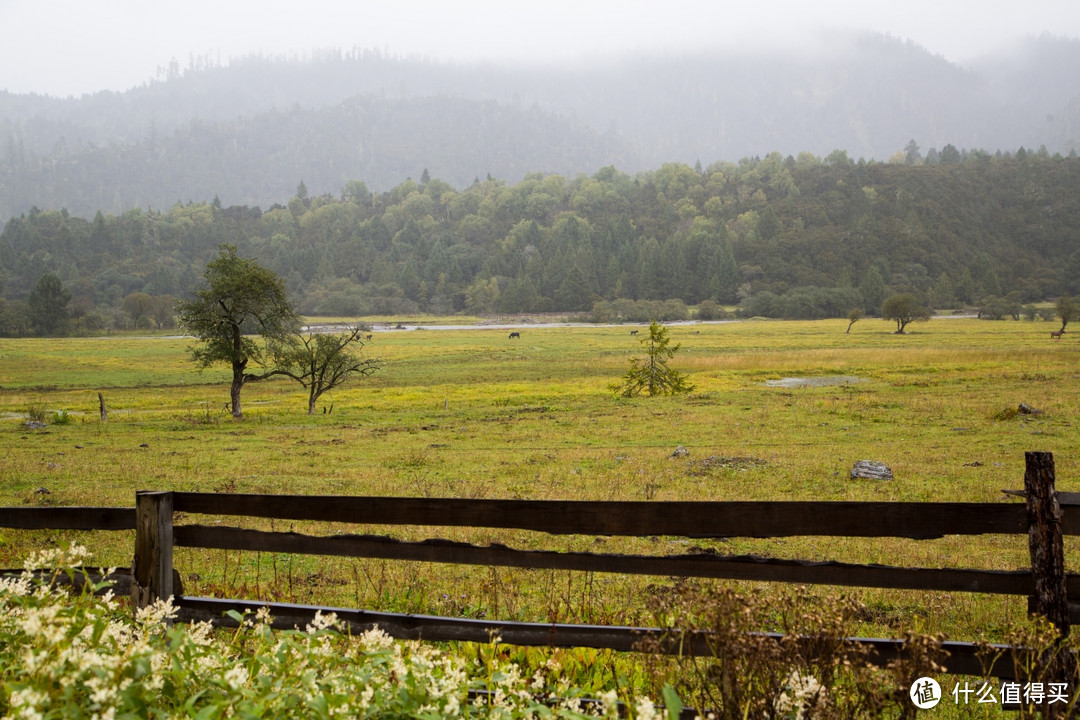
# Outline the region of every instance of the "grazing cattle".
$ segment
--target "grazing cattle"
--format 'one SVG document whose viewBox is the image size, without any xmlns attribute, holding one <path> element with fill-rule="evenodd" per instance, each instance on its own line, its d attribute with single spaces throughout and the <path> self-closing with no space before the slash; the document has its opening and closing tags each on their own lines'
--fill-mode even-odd
<svg viewBox="0 0 1080 720">
<path fill-rule="evenodd" d="M 520 338 L 520 333 L 516 331 L 514 331 L 510 333 L 509 338 L 510 339 Z"/>
<path fill-rule="evenodd" d="M 635 329 L 636 330 L 631 330 L 630 333 L 633 337 L 633 335 L 637 335 L 639 331 Z"/>
<path fill-rule="evenodd" d="M 1065 331 L 1066 330 L 1062 329 L 1057 331 L 1051 331 L 1050 336 L 1054 339 L 1060 339 Z"/>
</svg>

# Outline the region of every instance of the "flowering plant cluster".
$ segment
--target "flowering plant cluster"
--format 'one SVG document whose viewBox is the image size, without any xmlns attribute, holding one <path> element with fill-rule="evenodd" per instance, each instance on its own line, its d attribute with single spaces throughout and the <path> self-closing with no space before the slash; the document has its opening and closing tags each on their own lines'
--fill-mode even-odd
<svg viewBox="0 0 1080 720">
<path fill-rule="evenodd" d="M 73 547 L 42 552 L 29 559 L 20 577 L 0 578 L 0 718 L 85 718 L 89 719 L 138 718 L 435 718 L 453 717 L 532 718 L 618 717 L 619 705 L 615 692 L 602 694 L 597 703 L 586 703 L 552 665 L 527 678 L 511 663 L 479 662 L 423 643 L 395 641 L 377 629 L 353 637 L 341 631 L 335 615 L 319 615 L 305 630 L 273 631 L 266 611 L 249 617 L 235 616 L 241 626 L 229 631 L 214 630 L 208 623 L 189 625 L 168 623 L 175 611 L 170 602 L 158 602 L 134 615 L 102 585 L 85 580 L 80 592 L 58 582 L 65 574 L 73 580 L 88 557 L 85 549 Z M 632 718 L 661 718 L 661 710 L 640 697 L 626 706 Z M 33 570 L 46 567 L 64 568 L 44 577 Z M 678 713 L 677 698 L 669 697 L 673 715 Z"/>
</svg>

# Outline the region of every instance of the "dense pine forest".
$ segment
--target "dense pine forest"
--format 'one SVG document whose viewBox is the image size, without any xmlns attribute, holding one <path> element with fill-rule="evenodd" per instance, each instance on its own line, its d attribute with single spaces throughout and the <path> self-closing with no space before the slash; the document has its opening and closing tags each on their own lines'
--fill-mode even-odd
<svg viewBox="0 0 1080 720">
<path fill-rule="evenodd" d="M 0 237 L 0 334 L 9 335 L 171 325 L 173 303 L 196 288 L 205 263 L 224 242 L 280 273 L 302 313 L 339 316 L 378 314 L 578 312 L 603 320 L 628 319 L 644 301 L 660 301 L 676 317 L 689 305 L 720 313 L 719 305 L 736 305 L 747 315 L 798 317 L 846 316 L 854 307 L 875 315 L 888 294 L 908 291 L 933 308 L 995 305 L 1010 308 L 1080 291 L 1080 159 L 1024 150 L 1007 153 L 918 148 L 912 141 L 903 162 L 854 161 L 839 150 L 826 157 L 770 155 L 700 168 L 676 162 L 632 175 L 611 167 L 576 177 L 536 173 L 514 184 L 488 177 L 460 190 L 425 173 L 378 194 L 359 181 L 348 182 L 338 195 L 309 195 L 301 178 L 294 197 L 266 209 L 213 202 L 178 204 L 164 211 L 134 209 L 120 215 L 75 216 L 62 209 L 34 209 L 7 222 Z M 48 316 L 48 307 L 64 309 L 59 318 Z"/>
</svg>

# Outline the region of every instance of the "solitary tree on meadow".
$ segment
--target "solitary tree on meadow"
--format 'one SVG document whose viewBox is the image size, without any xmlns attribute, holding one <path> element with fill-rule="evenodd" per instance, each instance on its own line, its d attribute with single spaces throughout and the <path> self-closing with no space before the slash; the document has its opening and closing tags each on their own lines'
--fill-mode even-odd
<svg viewBox="0 0 1080 720">
<path fill-rule="evenodd" d="M 644 392 L 650 396 L 659 395 L 670 395 L 691 392 L 694 386 L 689 383 L 685 374 L 669 367 L 667 363 L 682 346 L 677 344 L 671 347 L 667 329 L 654 320 L 650 326 L 648 335 L 638 338 L 648 353 L 645 358 L 633 357 L 630 362 L 630 368 L 624 376 L 621 384 L 613 385 L 612 389 L 623 397 L 635 397 Z"/>
<path fill-rule="evenodd" d="M 341 333 L 308 333 L 298 332 L 276 347 L 275 356 L 281 373 L 299 382 L 308 392 L 308 414 L 314 414 L 317 401 L 325 393 L 344 384 L 355 377 L 366 377 L 377 371 L 382 365 L 380 358 L 362 358 L 361 353 L 364 346 L 362 339 L 366 333 L 367 328 L 358 324 Z"/>
<path fill-rule="evenodd" d="M 1080 320 L 1080 298 L 1065 296 L 1058 297 L 1055 307 L 1056 313 L 1062 321 L 1060 330 L 1063 334 L 1068 323 L 1075 320 Z"/>
<path fill-rule="evenodd" d="M 864 317 L 864 312 L 862 308 L 853 308 L 849 313 L 847 318 L 849 322 L 846 330 L 846 334 L 849 334 L 851 329 L 854 324 Z"/>
<path fill-rule="evenodd" d="M 906 326 L 913 321 L 928 320 L 932 312 L 913 295 L 908 293 L 890 295 L 883 303 L 881 313 L 883 319 L 896 321 L 897 327 L 896 334 L 904 334 Z"/>
<path fill-rule="evenodd" d="M 237 255 L 235 246 L 222 245 L 218 257 L 208 263 L 204 274 L 205 284 L 191 300 L 178 304 L 179 325 L 202 344 L 191 349 L 192 358 L 203 367 L 219 363 L 230 364 L 232 371 L 230 406 L 233 418 L 242 419 L 241 392 L 245 384 L 283 373 L 279 368 L 268 368 L 260 373 L 249 372 L 253 366 L 265 366 L 272 357 L 269 349 L 272 344 L 285 342 L 299 330 L 299 319 L 289 301 L 283 280 L 272 271 L 258 264 L 254 259 L 242 258 Z"/>
</svg>

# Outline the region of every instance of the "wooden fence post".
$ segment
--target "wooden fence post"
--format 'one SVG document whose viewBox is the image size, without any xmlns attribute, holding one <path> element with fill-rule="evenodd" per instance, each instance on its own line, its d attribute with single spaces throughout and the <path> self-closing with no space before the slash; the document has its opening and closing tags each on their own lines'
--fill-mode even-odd
<svg viewBox="0 0 1080 720">
<path fill-rule="evenodd" d="M 1025 453 L 1026 466 L 1025 477 L 1029 547 L 1034 585 L 1034 595 L 1029 606 L 1029 612 L 1045 616 L 1055 627 L 1059 635 L 1054 647 L 1045 649 L 1037 661 L 1038 673 L 1045 682 L 1064 683 L 1070 694 L 1076 689 L 1072 686 L 1076 679 L 1076 658 L 1070 651 L 1067 643 L 1070 632 L 1070 617 L 1066 581 L 1062 527 L 1062 512 L 1056 496 L 1054 463 L 1052 453 L 1029 451 Z M 1041 707 L 1043 718 L 1064 718 L 1068 706 L 1047 704 Z"/>
<path fill-rule="evenodd" d="M 1069 637 L 1070 625 L 1062 533 L 1062 513 L 1056 495 L 1053 453 L 1030 451 L 1025 453 L 1026 464 L 1025 487 L 1030 556 L 1034 583 L 1034 595 L 1031 611 L 1047 618 L 1058 630 L 1062 638 Z"/>
<path fill-rule="evenodd" d="M 136 529 L 135 552 L 132 569 L 132 602 L 135 609 L 143 608 L 160 599 L 167 599 L 174 595 L 173 568 L 173 492 L 138 491 L 136 497 Z"/>
</svg>

